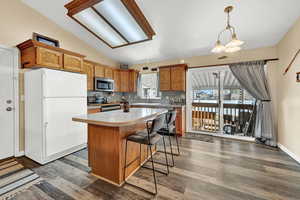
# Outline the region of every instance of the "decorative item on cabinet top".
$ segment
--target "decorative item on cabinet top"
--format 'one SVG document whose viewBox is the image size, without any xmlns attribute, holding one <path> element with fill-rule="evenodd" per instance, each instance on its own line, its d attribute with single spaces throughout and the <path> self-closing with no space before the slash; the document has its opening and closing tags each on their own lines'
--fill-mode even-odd
<svg viewBox="0 0 300 200">
<path fill-rule="evenodd" d="M 60 47 L 59 42 L 58 40 L 51 38 L 47 36 L 42 35 L 34 32 L 33 35 L 32 39 L 36 41 L 41 42 L 48 45 L 56 47 L 60 48 L 58 47 Z"/>
</svg>

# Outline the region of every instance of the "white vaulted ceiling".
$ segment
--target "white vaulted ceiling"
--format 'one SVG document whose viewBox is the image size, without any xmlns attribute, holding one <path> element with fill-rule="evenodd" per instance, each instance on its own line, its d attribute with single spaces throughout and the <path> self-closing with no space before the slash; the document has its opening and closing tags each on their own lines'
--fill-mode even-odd
<svg viewBox="0 0 300 200">
<path fill-rule="evenodd" d="M 111 58 L 122 63 L 132 64 L 143 63 L 146 61 L 157 61 L 169 59 L 179 59 L 187 57 L 210 54 L 210 51 L 216 41 L 218 32 L 225 27 L 225 14 L 223 8 L 232 4 L 235 8 L 231 16 L 231 24 L 237 28 L 238 37 L 246 42 L 244 49 L 250 49 L 275 45 L 284 35 L 300 16 L 300 0 L 136 0 L 136 1 L 156 33 L 152 41 L 142 43 L 116 49 L 112 49 L 108 47 L 71 19 L 66 14 L 67 10 L 63 6 L 72 0 L 21 0 L 26 4 L 35 9 L 65 29 L 73 33 L 81 39 Z"/>
</svg>

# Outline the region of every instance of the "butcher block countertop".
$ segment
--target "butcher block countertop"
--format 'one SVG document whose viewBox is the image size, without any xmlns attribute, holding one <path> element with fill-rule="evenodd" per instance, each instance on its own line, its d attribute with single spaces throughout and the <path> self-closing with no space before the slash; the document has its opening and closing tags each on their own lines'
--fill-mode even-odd
<svg viewBox="0 0 300 200">
<path fill-rule="evenodd" d="M 132 108 L 131 107 L 130 112 L 126 113 L 122 110 L 118 110 L 106 112 L 102 112 L 98 113 L 84 115 L 76 117 L 73 118 L 73 121 L 82 122 L 90 124 L 102 126 L 117 127 L 127 126 L 135 124 L 155 117 L 161 114 L 165 114 L 169 111 L 167 109 L 145 108 Z"/>
</svg>

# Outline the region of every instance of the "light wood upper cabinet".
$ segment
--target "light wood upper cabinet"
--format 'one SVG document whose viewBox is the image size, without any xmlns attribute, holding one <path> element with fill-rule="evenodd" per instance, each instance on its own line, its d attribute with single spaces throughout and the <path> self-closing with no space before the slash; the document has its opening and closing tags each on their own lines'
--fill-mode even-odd
<svg viewBox="0 0 300 200">
<path fill-rule="evenodd" d="M 129 71 L 127 70 L 120 70 L 120 92 L 128 92 L 129 90 Z"/>
<path fill-rule="evenodd" d="M 130 70 L 129 73 L 129 92 L 136 92 L 137 90 L 137 84 L 138 72 L 134 70 Z"/>
<path fill-rule="evenodd" d="M 52 69 L 56 69 L 77 72 L 82 72 L 82 64 L 84 56 L 80 54 L 60 48 L 48 45 L 37 41 L 32 40 L 28 40 L 16 46 L 21 50 L 21 63 L 23 68 L 39 68 L 43 67 Z"/>
<path fill-rule="evenodd" d="M 86 75 L 87 73 L 87 89 L 90 91 L 94 90 L 94 64 L 90 62 L 86 61 L 84 61 L 83 64 L 83 71 Z"/>
<path fill-rule="evenodd" d="M 105 76 L 105 68 L 103 66 L 99 65 L 95 65 L 95 77 L 104 78 Z"/>
<path fill-rule="evenodd" d="M 171 78 L 170 67 L 164 67 L 166 68 L 160 68 L 159 71 L 160 80 L 159 78 L 160 86 L 160 90 L 163 91 L 167 91 L 171 90 Z"/>
<path fill-rule="evenodd" d="M 186 87 L 186 73 L 186 68 L 180 65 L 181 66 L 177 66 L 171 67 L 171 90 L 176 91 L 185 91 Z"/>
<path fill-rule="evenodd" d="M 186 66 L 185 64 L 181 64 L 179 65 L 165 66 L 160 68 L 159 70 L 160 80 L 160 90 L 163 91 L 185 91 L 186 85 Z"/>
<path fill-rule="evenodd" d="M 116 70 L 113 70 L 113 74 L 114 86 L 115 87 L 114 90 L 116 92 L 120 92 L 121 88 L 120 87 L 120 71 L 118 69 L 114 69 Z"/>
<path fill-rule="evenodd" d="M 40 47 L 37 47 L 36 50 L 36 64 L 38 65 L 45 66 L 49 68 L 58 69 L 62 69 L 63 65 L 63 54 L 60 52 L 55 51 L 48 49 Z"/>
<path fill-rule="evenodd" d="M 105 74 L 104 77 L 106 78 L 113 79 L 113 69 L 109 67 L 105 67 L 105 71 L 104 69 L 105 73 L 103 74 Z"/>
<path fill-rule="evenodd" d="M 77 72 L 82 72 L 83 64 L 83 59 L 80 57 L 75 56 L 71 55 L 64 54 L 64 69 L 68 71 Z"/>
</svg>

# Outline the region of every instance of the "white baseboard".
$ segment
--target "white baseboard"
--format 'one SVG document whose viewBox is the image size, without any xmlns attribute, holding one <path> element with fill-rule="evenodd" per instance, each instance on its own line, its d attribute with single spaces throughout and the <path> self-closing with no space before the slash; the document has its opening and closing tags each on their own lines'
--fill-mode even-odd
<svg viewBox="0 0 300 200">
<path fill-rule="evenodd" d="M 300 164 L 300 158 L 295 154 L 289 150 L 284 146 L 282 144 L 278 143 L 278 147 L 283 151 L 286 153 L 296 161 Z"/>
<path fill-rule="evenodd" d="M 20 157 L 25 155 L 25 152 L 24 151 L 20 151 L 15 153 L 15 157 Z"/>
</svg>

